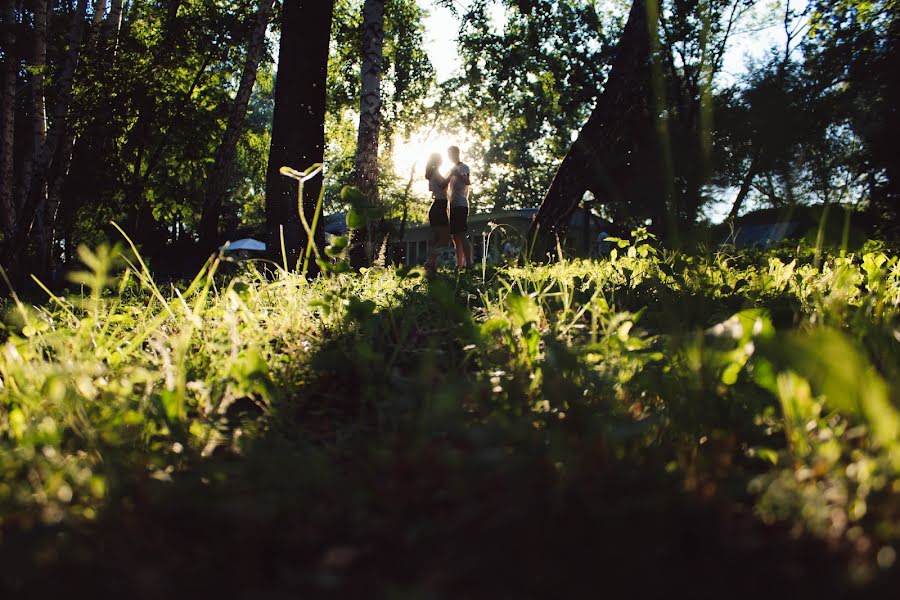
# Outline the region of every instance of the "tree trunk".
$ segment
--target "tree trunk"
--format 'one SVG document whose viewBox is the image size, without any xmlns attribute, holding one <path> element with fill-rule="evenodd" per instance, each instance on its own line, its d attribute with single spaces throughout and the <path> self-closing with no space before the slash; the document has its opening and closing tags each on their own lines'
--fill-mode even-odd
<svg viewBox="0 0 900 600">
<path fill-rule="evenodd" d="M 35 0 L 34 11 L 34 49 L 32 67 L 33 144 L 34 154 L 46 143 L 47 135 L 47 124 L 45 86 L 45 73 L 47 62 L 48 0 Z M 35 191 L 39 202 L 43 201 L 47 193 L 47 186 L 46 182 Z M 24 172 L 23 180 L 31 182 L 33 161 L 30 161 L 28 167 Z M 20 200 L 23 206 L 28 199 L 23 196 Z"/>
<path fill-rule="evenodd" d="M 104 22 L 101 34 L 106 45 L 106 50 L 110 56 L 114 56 L 118 45 L 118 39 L 121 27 L 123 12 L 123 0 L 112 0 L 110 6 L 109 14 Z"/>
<path fill-rule="evenodd" d="M 54 250 L 57 239 L 58 222 L 57 218 L 62 201 L 63 186 L 68 176 L 75 144 L 74 132 L 67 130 L 64 135 L 57 156 L 54 160 L 46 191 L 46 202 L 42 211 L 35 216 L 41 218 L 41 226 L 35 237 L 37 241 L 37 251 L 36 274 L 40 277 L 49 279 L 52 275 L 55 264 L 55 255 Z"/>
<path fill-rule="evenodd" d="M 4 254 L 5 259 L 22 249 L 34 223 L 34 216 L 45 209 L 46 196 L 38 193 L 45 188 L 50 174 L 51 164 L 61 143 L 66 145 L 66 132 L 69 125 L 69 109 L 74 91 L 74 78 L 79 59 L 84 30 L 87 0 L 78 0 L 69 34 L 69 47 L 61 68 L 59 79 L 59 90 L 53 112 L 53 116 L 44 144 L 35 149 L 35 155 L 31 182 L 24 182 L 26 186 L 23 196 L 26 201 L 12 237 L 8 241 Z"/>
<path fill-rule="evenodd" d="M 16 21 L 14 0 L 2 0 L 2 26 L 0 30 L 2 34 L 2 44 L 5 58 L 0 76 L 0 96 L 2 107 L 0 111 L 0 214 L 0 233 L 4 239 L 11 235 L 16 223 L 16 214 L 13 196 L 13 179 L 14 175 L 13 162 L 15 119 L 15 100 L 18 68 L 15 49 L 16 39 L 15 33 Z"/>
<path fill-rule="evenodd" d="M 35 0 L 34 11 L 35 26 L 34 31 L 34 49 L 32 82 L 33 94 L 33 120 L 34 138 L 33 147 L 37 149 L 42 148 L 47 138 L 47 130 L 44 70 L 46 66 L 48 14 L 47 0 Z M 44 209 L 37 212 L 35 216 L 37 259 L 34 268 L 36 274 L 42 279 L 46 280 L 52 269 L 52 254 L 53 232 L 56 210 L 48 205 L 48 183 L 46 179 L 35 192 L 36 201 L 44 205 Z M 66 138 L 62 145 L 68 146 Z M 61 151 L 66 152 L 65 146 Z M 26 176 L 30 179 L 31 173 Z M 53 199 L 57 201 L 58 196 Z"/>
<path fill-rule="evenodd" d="M 260 0 L 249 44 L 241 79 L 232 110 L 229 117 L 224 134 L 216 154 L 215 162 L 207 180 L 207 188 L 200 221 L 200 240 L 202 248 L 210 247 L 217 242 L 218 230 L 221 208 L 226 192 L 230 171 L 236 152 L 237 143 L 241 133 L 247 109 L 256 79 L 258 69 L 264 46 L 265 36 L 274 0 Z"/>
<path fill-rule="evenodd" d="M 95 0 L 93 7 L 93 22 L 95 26 L 100 24 L 103 20 L 107 5 L 107 0 Z"/>
<path fill-rule="evenodd" d="M 47 60 L 48 0 L 35 0 L 34 11 L 35 28 L 34 33 L 34 53 L 32 83 L 34 98 L 34 134 L 35 148 L 42 147 L 46 140 L 47 126 L 45 88 L 45 72 Z"/>
<path fill-rule="evenodd" d="M 287 166 L 300 170 L 323 161 L 325 142 L 324 130 L 327 68 L 334 0 L 285 0 L 282 10 L 282 22 L 278 69 L 275 86 L 275 101 L 271 144 L 267 170 L 266 201 L 267 244 L 270 256 L 280 265 L 282 261 L 281 249 L 282 231 L 289 269 L 295 268 L 308 239 L 299 217 L 297 182 L 280 174 L 280 167 Z M 311 223 L 321 187 L 322 177 L 316 177 L 304 185 L 302 209 Z M 310 265 L 310 271 L 316 273 L 316 265 Z M 314 235 L 320 237 L 321 227 Z"/>
<path fill-rule="evenodd" d="M 622 171 L 608 164 L 612 157 L 624 156 L 639 138 L 646 140 L 646 129 L 654 127 L 649 108 L 650 81 L 647 7 L 644 0 L 633 0 L 628 19 L 622 34 L 607 82 L 588 121 L 562 161 L 548 190 L 529 233 L 529 245 L 534 259 L 540 260 L 553 255 L 558 239 L 564 235 L 572 214 L 587 190 L 591 190 L 597 197 L 608 197 L 624 186 Z"/>
<path fill-rule="evenodd" d="M 365 0 L 363 8 L 360 111 L 357 149 L 355 159 L 355 184 L 366 197 L 371 205 L 378 205 L 378 154 L 381 123 L 381 81 L 384 40 L 384 0 Z M 373 264 L 378 241 L 376 231 L 381 229 L 377 223 L 369 222 L 366 228 L 355 232 L 350 254 L 351 264 L 356 268 Z"/>
<path fill-rule="evenodd" d="M 355 159 L 356 185 L 373 203 L 377 203 L 378 154 L 379 138 L 381 126 L 381 84 L 384 38 L 384 0 L 365 0 L 363 11 L 363 36 L 361 70 L 361 93 L 357 151 Z"/>
<path fill-rule="evenodd" d="M 726 220 L 734 220 L 737 216 L 752 186 L 753 181 L 757 173 L 761 152 L 757 149 L 753 155 L 749 166 L 729 214 Z"/>
<path fill-rule="evenodd" d="M 751 141 L 755 146 L 748 169 L 744 177 L 727 219 L 731 221 L 736 219 L 744 201 L 752 188 L 755 177 L 759 174 L 760 166 L 765 149 L 762 139 L 757 141 L 751 137 Z M 792 48 L 791 43 L 798 32 L 792 32 L 790 24 L 792 20 L 790 1 L 785 2 L 785 11 L 783 21 L 785 36 L 785 45 L 781 61 L 778 66 L 776 77 L 778 87 L 782 88 L 786 85 L 787 69 L 790 64 Z"/>
</svg>

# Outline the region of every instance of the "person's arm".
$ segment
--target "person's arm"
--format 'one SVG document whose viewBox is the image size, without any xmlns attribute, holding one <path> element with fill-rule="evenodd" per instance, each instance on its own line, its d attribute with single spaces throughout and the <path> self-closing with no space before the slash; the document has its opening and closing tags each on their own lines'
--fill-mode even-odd
<svg viewBox="0 0 900 600">
<path fill-rule="evenodd" d="M 471 186 L 470 176 L 470 172 L 467 168 L 464 173 L 460 170 L 458 165 L 456 165 L 451 172 L 451 174 L 454 173 L 459 177 L 466 186 Z"/>
</svg>

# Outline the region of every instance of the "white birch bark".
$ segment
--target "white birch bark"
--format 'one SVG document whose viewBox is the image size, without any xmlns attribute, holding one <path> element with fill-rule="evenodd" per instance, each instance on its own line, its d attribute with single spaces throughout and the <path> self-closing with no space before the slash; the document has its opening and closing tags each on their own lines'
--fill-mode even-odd
<svg viewBox="0 0 900 600">
<path fill-rule="evenodd" d="M 33 171 L 30 183 L 25 181 L 26 188 L 22 194 L 26 200 L 21 217 L 15 228 L 15 238 L 11 247 L 19 247 L 27 236 L 32 226 L 35 214 L 45 209 L 46 197 L 36 193 L 46 186 L 51 165 L 61 142 L 65 143 L 65 131 L 69 124 L 69 109 L 74 91 L 74 79 L 83 40 L 87 0 L 78 0 L 69 33 L 68 48 L 61 67 L 59 78 L 59 90 L 44 143 L 35 150 Z"/>
<path fill-rule="evenodd" d="M 111 0 L 109 13 L 104 22 L 102 35 L 104 40 L 108 45 L 108 50 L 113 56 L 117 50 L 118 42 L 123 16 L 123 0 Z"/>
<path fill-rule="evenodd" d="M 378 188 L 378 151 L 381 123 L 381 83 L 384 37 L 384 0 L 365 0 L 363 7 L 360 114 L 357 149 L 355 159 L 355 184 L 366 197 L 371 205 L 379 205 Z M 349 253 L 351 265 L 355 268 L 374 264 L 377 240 L 376 229 L 378 224 L 369 221 L 364 229 L 354 232 Z"/>
<path fill-rule="evenodd" d="M 104 18 L 107 5 L 107 0 L 95 0 L 93 8 L 93 22 L 95 26 L 100 24 Z"/>
<path fill-rule="evenodd" d="M 363 9 L 363 40 L 362 51 L 360 115 L 357 152 L 355 157 L 356 179 L 357 185 L 369 198 L 373 204 L 377 202 L 378 150 L 381 121 L 381 83 L 384 37 L 384 0 L 366 0 Z"/>
</svg>

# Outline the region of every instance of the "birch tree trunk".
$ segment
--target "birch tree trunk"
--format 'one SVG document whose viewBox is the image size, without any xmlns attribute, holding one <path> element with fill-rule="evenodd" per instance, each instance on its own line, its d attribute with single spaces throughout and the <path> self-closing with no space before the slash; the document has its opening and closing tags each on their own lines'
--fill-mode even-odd
<svg viewBox="0 0 900 600">
<path fill-rule="evenodd" d="M 93 8 L 93 22 L 95 26 L 99 25 L 103 20 L 107 5 L 107 0 L 95 0 Z"/>
<path fill-rule="evenodd" d="M 35 152 L 31 182 L 23 182 L 26 187 L 22 195 L 26 200 L 21 214 L 18 219 L 13 233 L 4 250 L 4 259 L 20 251 L 33 226 L 35 215 L 44 210 L 46 205 L 46 196 L 39 193 L 46 186 L 50 173 L 51 164 L 57 154 L 61 141 L 65 146 L 65 137 L 69 122 L 69 109 L 74 91 L 74 78 L 79 60 L 84 31 L 87 0 L 78 0 L 69 32 L 68 49 L 62 64 L 59 77 L 59 89 L 53 111 L 53 115 L 44 143 Z"/>
<path fill-rule="evenodd" d="M 0 80 L 0 98 L 2 106 L 0 110 L 0 214 L 0 232 L 5 240 L 11 235 L 16 223 L 16 213 L 13 195 L 13 164 L 15 113 L 15 102 L 17 75 L 17 64 L 15 48 L 16 39 L 15 32 L 16 21 L 14 0 L 2 0 L 2 24 L 0 28 L 4 58 Z"/>
<path fill-rule="evenodd" d="M 378 152 L 381 123 L 381 81 L 384 40 L 384 0 L 365 0 L 363 8 L 360 116 L 358 132 L 358 142 L 355 160 L 355 184 L 366 197 L 371 205 L 378 205 Z M 365 229 L 356 232 L 350 252 L 351 263 L 356 268 L 373 264 L 377 241 L 373 231 L 375 224 L 370 222 Z"/>
<path fill-rule="evenodd" d="M 308 239 L 300 220 L 298 209 L 302 209 L 311 224 L 323 178 L 317 177 L 304 184 L 302 200 L 299 207 L 297 182 L 279 174 L 280 167 L 286 166 L 301 170 L 323 161 L 325 142 L 324 130 L 327 70 L 334 0 L 285 0 L 282 7 L 282 22 L 278 69 L 275 85 L 275 104 L 266 185 L 267 244 L 270 258 L 282 265 L 281 243 L 283 239 L 288 269 L 295 268 Z M 323 219 L 315 235 L 319 244 Z M 317 266 L 312 264 L 310 271 L 315 274 Z"/>
<path fill-rule="evenodd" d="M 363 11 L 363 36 L 361 70 L 361 93 L 357 151 L 355 161 L 357 187 L 370 198 L 373 203 L 377 202 L 378 152 L 379 138 L 381 126 L 381 81 L 384 39 L 384 0 L 365 0 Z"/>
<path fill-rule="evenodd" d="M 252 91 L 256 80 L 258 69 L 264 46 L 265 36 L 273 6 L 274 0 L 260 0 L 248 46 L 247 54 L 239 86 L 223 137 L 217 151 L 215 161 L 207 179 L 207 188 L 201 215 L 200 228 L 200 238 L 201 246 L 206 247 L 215 244 L 217 240 L 221 208 L 226 193 L 231 167 L 235 157 L 237 143 L 241 133 Z"/>
<path fill-rule="evenodd" d="M 111 0 L 109 13 L 105 20 L 101 31 L 101 35 L 106 45 L 106 50 L 112 57 L 115 53 L 118 46 L 118 39 L 122 23 L 123 9 L 123 0 Z"/>
</svg>

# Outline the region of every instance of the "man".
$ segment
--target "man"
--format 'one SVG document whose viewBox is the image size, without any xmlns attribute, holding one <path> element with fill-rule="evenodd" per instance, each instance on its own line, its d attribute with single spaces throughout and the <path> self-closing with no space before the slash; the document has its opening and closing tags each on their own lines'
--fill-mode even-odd
<svg viewBox="0 0 900 600">
<path fill-rule="evenodd" d="M 451 146 L 448 150 L 448 155 L 454 166 L 450 171 L 449 178 L 450 213 L 449 217 L 450 225 L 450 232 L 456 249 L 457 265 L 459 269 L 472 266 L 472 246 L 467 237 L 468 200 L 471 186 L 469 167 L 460 161 L 460 149 L 456 146 Z"/>
</svg>

